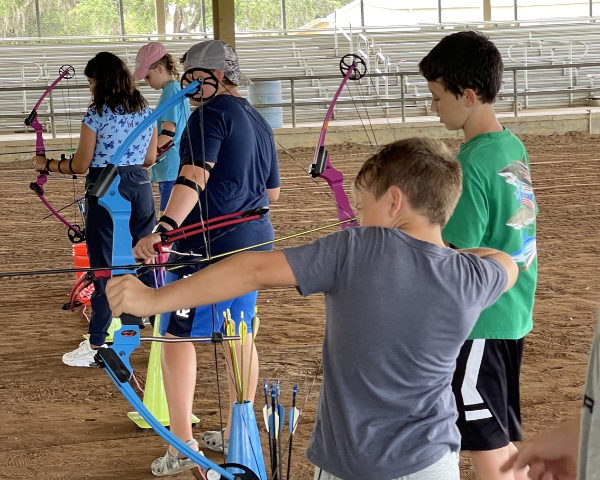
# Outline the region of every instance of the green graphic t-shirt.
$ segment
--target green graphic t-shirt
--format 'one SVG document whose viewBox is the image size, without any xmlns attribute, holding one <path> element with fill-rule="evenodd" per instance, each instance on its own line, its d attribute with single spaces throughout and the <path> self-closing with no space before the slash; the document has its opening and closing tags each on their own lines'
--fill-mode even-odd
<svg viewBox="0 0 600 480">
<path fill-rule="evenodd" d="M 502 131 L 480 135 L 461 145 L 458 156 L 463 170 L 463 192 L 454 213 L 443 231 L 443 240 L 458 248 L 490 247 L 508 253 L 517 263 L 520 269 L 516 284 L 492 306 L 482 312 L 471 334 L 468 339 L 518 339 L 524 337 L 533 328 L 532 313 L 537 276 L 536 223 L 537 207 L 533 191 L 527 152 L 521 141 L 506 128 Z"/>
</svg>

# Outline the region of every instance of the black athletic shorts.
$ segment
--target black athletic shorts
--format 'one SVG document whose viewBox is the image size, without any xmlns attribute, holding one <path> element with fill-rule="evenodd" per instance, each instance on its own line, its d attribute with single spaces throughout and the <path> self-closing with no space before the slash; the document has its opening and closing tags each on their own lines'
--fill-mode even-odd
<svg viewBox="0 0 600 480">
<path fill-rule="evenodd" d="M 475 451 L 486 451 L 506 447 L 511 441 L 522 441 L 519 384 L 520 369 L 524 344 L 524 338 L 516 340 L 468 340 L 462 347 L 457 361 L 457 365 L 452 384 L 459 416 L 457 422 L 462 438 L 460 450 Z"/>
</svg>

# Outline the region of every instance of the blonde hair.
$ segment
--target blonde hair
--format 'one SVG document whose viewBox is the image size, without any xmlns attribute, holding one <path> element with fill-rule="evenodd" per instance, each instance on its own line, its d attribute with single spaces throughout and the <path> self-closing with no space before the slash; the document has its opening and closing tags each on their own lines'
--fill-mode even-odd
<svg viewBox="0 0 600 480">
<path fill-rule="evenodd" d="M 172 77 L 178 81 L 180 80 L 180 76 L 176 64 L 176 60 L 167 52 L 162 58 L 155 62 L 150 66 L 150 69 L 155 69 L 158 65 L 162 65 L 169 73 Z"/>
</svg>

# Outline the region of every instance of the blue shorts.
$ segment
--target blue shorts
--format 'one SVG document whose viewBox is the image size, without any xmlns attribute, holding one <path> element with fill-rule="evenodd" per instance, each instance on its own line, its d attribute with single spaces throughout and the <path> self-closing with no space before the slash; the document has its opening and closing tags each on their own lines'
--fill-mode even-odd
<svg viewBox="0 0 600 480">
<path fill-rule="evenodd" d="M 161 314 L 159 330 L 161 335 L 168 333 L 177 337 L 210 337 L 213 331 L 226 333 L 223 329 L 224 318 L 223 313 L 229 309 L 236 326 L 236 334 L 239 334 L 239 326 L 241 322 L 241 311 L 249 334 L 252 330 L 251 323 L 254 316 L 258 290 L 242 296 L 216 304 Z M 166 275 L 166 284 L 172 283 L 183 277 L 167 270 Z"/>
<path fill-rule="evenodd" d="M 160 198 L 159 211 L 165 211 L 172 192 L 175 181 L 163 181 L 158 183 Z"/>
</svg>

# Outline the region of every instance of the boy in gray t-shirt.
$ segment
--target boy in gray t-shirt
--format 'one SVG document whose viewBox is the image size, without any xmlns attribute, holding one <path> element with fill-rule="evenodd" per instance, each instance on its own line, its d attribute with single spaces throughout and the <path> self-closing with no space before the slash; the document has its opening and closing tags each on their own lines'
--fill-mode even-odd
<svg viewBox="0 0 600 480">
<path fill-rule="evenodd" d="M 517 280 L 518 268 L 508 255 L 491 249 L 456 251 L 445 247 L 440 233 L 461 195 L 461 166 L 442 142 L 426 139 L 408 139 L 389 144 L 365 162 L 355 181 L 361 227 L 349 228 L 306 245 L 272 252 L 241 253 L 159 290 L 148 289 L 132 276 L 118 277 L 110 281 L 106 291 L 115 317 L 125 311 L 140 316 L 216 303 L 254 290 L 278 286 L 296 286 L 301 296 L 324 292 L 326 305 L 326 325 L 323 349 L 323 380 L 316 419 L 306 457 L 317 466 L 315 478 L 374 479 L 388 480 L 410 475 L 410 479 L 458 480 L 458 455 L 460 436 L 456 426 L 456 407 L 450 385 L 458 352 L 482 310 L 494 303 Z"/>
</svg>

